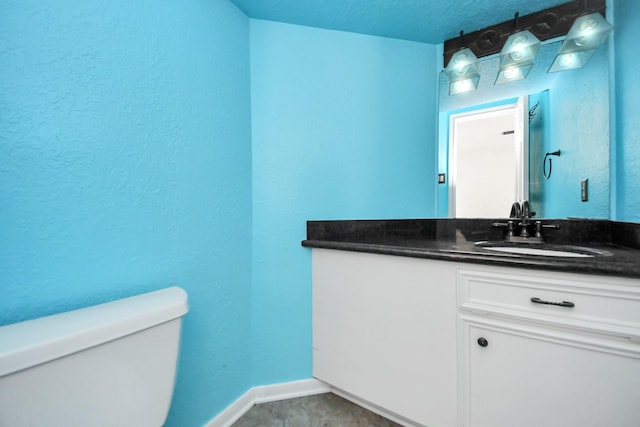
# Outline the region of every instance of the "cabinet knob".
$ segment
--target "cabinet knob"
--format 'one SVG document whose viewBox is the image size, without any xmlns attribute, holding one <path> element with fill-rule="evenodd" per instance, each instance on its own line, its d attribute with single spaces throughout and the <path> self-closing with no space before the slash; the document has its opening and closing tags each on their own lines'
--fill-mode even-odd
<svg viewBox="0 0 640 427">
<path fill-rule="evenodd" d="M 483 337 L 479 337 L 477 341 L 479 346 L 483 347 L 487 347 L 488 345 L 488 341 Z"/>
</svg>

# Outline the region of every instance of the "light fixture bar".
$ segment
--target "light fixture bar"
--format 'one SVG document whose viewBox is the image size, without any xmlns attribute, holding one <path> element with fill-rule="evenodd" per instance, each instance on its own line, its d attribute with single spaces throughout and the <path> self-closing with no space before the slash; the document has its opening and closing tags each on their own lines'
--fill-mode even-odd
<svg viewBox="0 0 640 427">
<path fill-rule="evenodd" d="M 577 18 L 584 14 L 584 0 L 576 0 L 530 14 L 519 18 L 519 27 L 524 30 L 528 30 L 541 41 L 566 35 Z M 479 58 L 497 53 L 502 50 L 509 36 L 513 31 L 513 19 L 465 35 L 465 45 Z M 462 48 L 459 36 L 445 41 L 444 46 L 444 67 L 447 67 L 454 54 Z M 590 11 L 599 13 L 605 17 L 606 0 L 589 0 L 589 7 Z"/>
</svg>

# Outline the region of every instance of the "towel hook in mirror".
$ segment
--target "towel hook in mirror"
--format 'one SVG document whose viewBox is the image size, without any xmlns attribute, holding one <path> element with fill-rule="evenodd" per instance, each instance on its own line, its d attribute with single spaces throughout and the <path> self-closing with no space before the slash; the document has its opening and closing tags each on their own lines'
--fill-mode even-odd
<svg viewBox="0 0 640 427">
<path fill-rule="evenodd" d="M 556 150 L 558 151 L 550 152 L 546 153 L 544 157 L 543 164 L 543 174 L 545 178 L 545 179 L 549 179 L 551 175 L 552 171 L 552 160 L 549 156 L 555 156 L 559 157 L 561 154 L 561 150 Z M 546 165 L 548 159 L 549 169 L 547 174 L 547 169 Z"/>
</svg>

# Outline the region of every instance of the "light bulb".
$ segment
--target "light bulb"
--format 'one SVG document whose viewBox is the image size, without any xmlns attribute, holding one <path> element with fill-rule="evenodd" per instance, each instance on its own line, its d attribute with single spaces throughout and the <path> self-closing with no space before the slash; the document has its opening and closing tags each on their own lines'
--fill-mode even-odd
<svg viewBox="0 0 640 427">
<path fill-rule="evenodd" d="M 517 68 L 511 68 L 513 69 L 508 69 L 504 71 L 504 77 L 507 79 L 511 80 L 519 76 L 519 69 Z"/>
<path fill-rule="evenodd" d="M 458 54 L 455 59 L 454 62 L 456 65 L 456 66 L 461 65 L 463 65 L 469 61 L 469 56 L 467 53 L 463 52 L 462 52 Z"/>
<path fill-rule="evenodd" d="M 578 27 L 580 31 L 581 31 L 588 34 L 588 33 L 593 31 L 598 25 L 598 24 L 597 20 L 593 18 L 583 20 Z"/>
<path fill-rule="evenodd" d="M 575 55 L 572 53 L 569 53 L 565 54 L 559 55 L 558 60 L 559 65 L 564 68 L 571 66 L 575 61 Z"/>
<path fill-rule="evenodd" d="M 515 61 L 520 61 L 523 57 L 524 56 L 522 50 L 515 50 L 510 53 L 510 57 Z"/>
<path fill-rule="evenodd" d="M 453 92 L 457 93 L 461 93 L 469 91 L 474 89 L 474 87 L 471 80 L 462 80 L 454 83 L 453 84 Z"/>
<path fill-rule="evenodd" d="M 467 65 L 463 65 L 458 68 L 455 69 L 455 74 L 458 76 L 464 76 L 468 72 L 470 68 L 470 64 L 465 64 Z"/>
<path fill-rule="evenodd" d="M 525 43 L 528 39 L 529 38 L 525 35 L 518 35 L 514 40 L 513 44 L 514 44 L 515 47 L 519 47 Z"/>
</svg>

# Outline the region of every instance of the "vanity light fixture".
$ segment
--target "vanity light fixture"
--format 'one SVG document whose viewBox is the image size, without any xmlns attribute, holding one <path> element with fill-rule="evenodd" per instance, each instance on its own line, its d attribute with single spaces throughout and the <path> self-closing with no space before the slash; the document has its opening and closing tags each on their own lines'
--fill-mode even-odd
<svg viewBox="0 0 640 427">
<path fill-rule="evenodd" d="M 463 35 L 463 31 L 460 32 L 461 49 L 454 53 L 444 71 L 450 81 L 449 90 L 449 94 L 452 95 L 476 90 L 480 77 L 480 73 L 479 60 L 468 47 L 465 46 Z"/>
<path fill-rule="evenodd" d="M 577 18 L 568 33 L 560 49 L 549 70 L 550 73 L 554 72 L 580 68 L 584 66 L 593 55 L 600 45 L 604 43 L 613 28 L 603 16 L 599 12 L 594 12 Z"/>
<path fill-rule="evenodd" d="M 536 57 L 540 48 L 541 43 L 539 39 L 529 31 L 520 29 L 518 23 L 519 12 L 515 12 L 515 31 L 508 38 L 500 54 L 500 69 L 495 84 L 501 84 L 519 80 L 525 79 L 533 66 Z"/>
<path fill-rule="evenodd" d="M 462 36 L 444 40 L 444 72 L 450 79 L 450 95 L 476 89 L 480 78 L 479 59 L 500 53 L 500 72 L 494 84 L 499 84 L 526 78 L 534 63 L 541 42 L 567 36 L 549 72 L 552 72 L 584 66 L 597 47 L 605 41 L 612 27 L 604 18 L 607 0 L 573 0 L 524 16 L 516 16 L 516 32 L 512 20 L 502 22 L 465 35 L 465 40 L 461 42 Z M 466 68 L 462 64 L 473 64 Z"/>
</svg>

